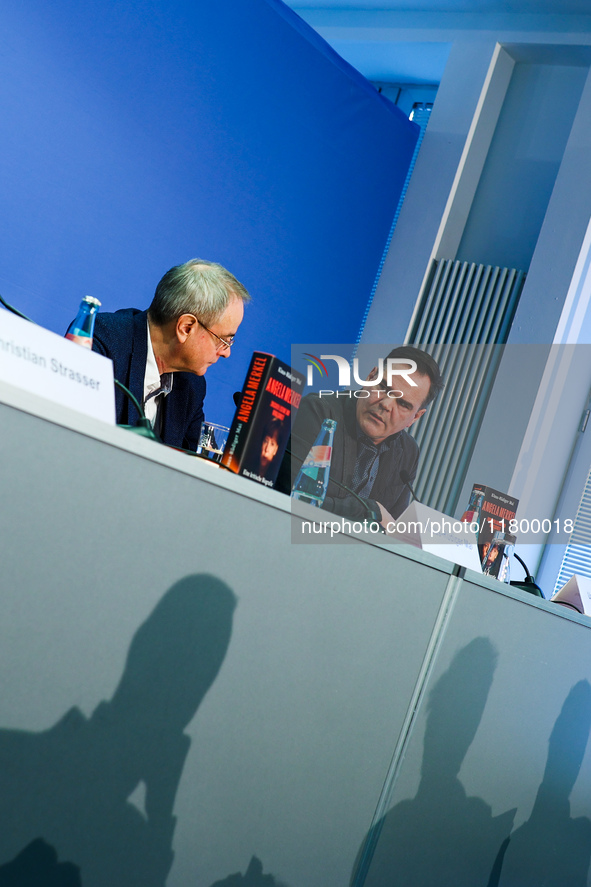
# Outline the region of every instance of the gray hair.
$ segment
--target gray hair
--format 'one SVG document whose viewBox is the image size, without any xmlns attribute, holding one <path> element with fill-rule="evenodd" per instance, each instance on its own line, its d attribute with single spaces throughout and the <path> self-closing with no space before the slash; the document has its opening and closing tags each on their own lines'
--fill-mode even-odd
<svg viewBox="0 0 591 887">
<path fill-rule="evenodd" d="M 234 296 L 245 302 L 250 301 L 250 295 L 242 284 L 220 264 L 200 259 L 193 259 L 168 270 L 158 284 L 149 311 L 150 318 L 158 325 L 162 326 L 184 314 L 192 314 L 206 325 L 212 325 L 224 312 Z"/>
</svg>

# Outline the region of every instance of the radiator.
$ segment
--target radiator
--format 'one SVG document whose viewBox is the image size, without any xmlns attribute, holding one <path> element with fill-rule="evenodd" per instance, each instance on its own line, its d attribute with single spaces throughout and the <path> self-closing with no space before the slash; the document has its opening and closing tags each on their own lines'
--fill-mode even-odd
<svg viewBox="0 0 591 887">
<path fill-rule="evenodd" d="M 429 506 L 449 514 L 454 514 L 480 427 L 525 279 L 525 271 L 443 259 L 435 262 L 417 305 L 406 342 L 424 349 L 436 359 L 441 369 L 446 385 L 442 395 L 410 430 L 422 450 L 415 489 L 420 500 Z"/>
</svg>

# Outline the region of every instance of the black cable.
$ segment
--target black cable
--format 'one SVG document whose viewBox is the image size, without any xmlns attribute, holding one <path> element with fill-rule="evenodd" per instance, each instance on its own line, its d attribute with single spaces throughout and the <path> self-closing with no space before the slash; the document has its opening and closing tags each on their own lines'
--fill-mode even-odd
<svg viewBox="0 0 591 887">
<path fill-rule="evenodd" d="M 533 582 L 534 580 L 533 576 L 529 572 L 528 568 L 524 561 L 514 552 L 513 554 L 516 560 L 520 563 L 524 570 L 526 575 L 525 582 Z"/>
<path fill-rule="evenodd" d="M 150 421 L 146 416 L 143 408 L 133 393 L 125 385 L 114 377 L 114 384 L 129 398 L 139 414 L 139 417 L 135 425 L 123 424 L 117 426 L 130 431 L 162 444 L 164 443 L 158 434 L 154 430 Z"/>
<path fill-rule="evenodd" d="M 422 504 L 418 498 L 410 482 L 411 478 L 409 473 L 405 469 L 401 469 L 399 473 L 403 484 L 407 487 L 414 499 L 419 505 Z"/>
<path fill-rule="evenodd" d="M 513 553 L 514 557 L 521 565 L 524 570 L 526 575 L 524 581 L 511 580 L 509 584 L 522 590 L 539 597 L 546 599 L 542 591 L 535 581 L 524 561 L 514 552 Z"/>
<path fill-rule="evenodd" d="M 17 309 L 4 300 L 4 299 L 0 294 L 0 303 L 8 310 L 18 316 L 32 323 L 36 323 L 32 319 Z"/>
<path fill-rule="evenodd" d="M 555 600 L 557 601 L 552 601 L 552 603 L 558 604 L 574 610 L 576 612 L 584 616 L 584 611 L 580 609 L 570 602 L 563 601 L 559 600 Z"/>
<path fill-rule="evenodd" d="M 114 378 L 114 383 L 119 389 L 123 391 L 132 402 L 136 409 L 139 415 L 140 419 L 146 420 L 145 412 L 143 408 L 140 404 L 138 400 L 128 387 L 119 381 L 118 379 Z"/>
</svg>

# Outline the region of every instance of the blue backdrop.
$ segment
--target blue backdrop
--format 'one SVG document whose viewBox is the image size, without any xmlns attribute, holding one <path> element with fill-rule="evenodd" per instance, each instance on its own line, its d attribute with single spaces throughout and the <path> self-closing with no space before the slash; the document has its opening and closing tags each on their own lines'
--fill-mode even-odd
<svg viewBox="0 0 591 887">
<path fill-rule="evenodd" d="M 197 256 L 223 263 L 246 285 L 253 297 L 231 358 L 209 369 L 207 414 L 211 421 L 229 421 L 233 411 L 231 393 L 240 387 L 253 349 L 271 351 L 289 362 L 291 342 L 355 341 L 419 131 L 280 0 L 51 0 L 4 0 L 0 12 L 0 136 L 1 140 L 0 293 L 46 327 L 62 334 L 85 293 L 99 297 L 105 310 L 148 306 L 158 279 L 170 266 Z"/>
</svg>

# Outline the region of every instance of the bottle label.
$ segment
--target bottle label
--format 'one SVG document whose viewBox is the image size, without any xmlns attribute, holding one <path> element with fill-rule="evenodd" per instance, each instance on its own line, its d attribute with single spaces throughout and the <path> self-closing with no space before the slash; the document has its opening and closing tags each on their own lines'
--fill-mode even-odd
<svg viewBox="0 0 591 887">
<path fill-rule="evenodd" d="M 319 467 L 326 467 L 330 465 L 332 452 L 332 446 L 317 445 L 312 447 L 308 455 L 305 460 L 304 465 L 313 465 Z"/>
<path fill-rule="evenodd" d="M 92 349 L 92 338 L 88 336 L 79 335 L 71 333 L 67 333 L 65 338 L 76 343 L 77 344 L 87 348 Z"/>
</svg>

